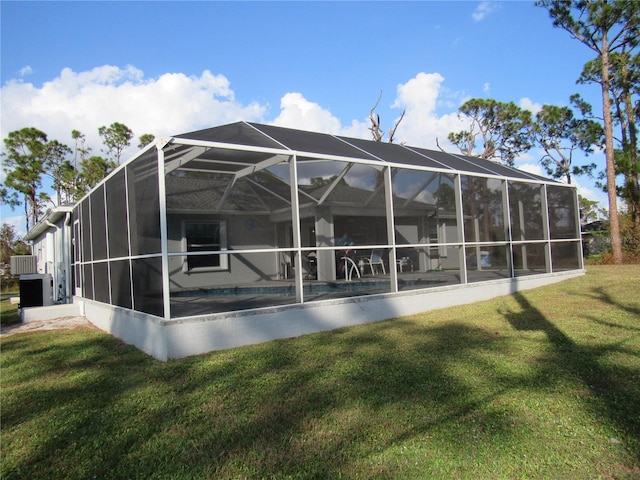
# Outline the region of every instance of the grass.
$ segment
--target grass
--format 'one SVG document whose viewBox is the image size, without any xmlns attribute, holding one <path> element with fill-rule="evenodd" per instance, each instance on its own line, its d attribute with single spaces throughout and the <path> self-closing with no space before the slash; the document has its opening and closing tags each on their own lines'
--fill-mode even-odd
<svg viewBox="0 0 640 480">
<path fill-rule="evenodd" d="M 28 478 L 111 479 L 297 478 L 508 479 L 628 479 L 640 477 L 640 266 L 590 266 L 587 276 L 485 302 L 372 324 L 161 363 L 97 330 L 75 330 L 19 334 L 2 338 L 1 478 L 6 479 Z"/>
<path fill-rule="evenodd" d="M 0 300 L 0 325 L 5 326 L 14 325 L 20 323 L 21 321 L 18 311 L 18 304 L 11 304 L 8 298 Z"/>
</svg>

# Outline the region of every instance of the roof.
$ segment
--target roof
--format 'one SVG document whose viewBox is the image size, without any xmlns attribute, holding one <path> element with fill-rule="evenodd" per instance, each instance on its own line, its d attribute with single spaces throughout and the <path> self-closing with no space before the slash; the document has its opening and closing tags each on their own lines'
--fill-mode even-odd
<svg viewBox="0 0 640 480">
<path fill-rule="evenodd" d="M 457 173 L 463 173 L 498 176 L 514 180 L 529 181 L 540 181 L 558 183 L 553 180 L 514 168 L 508 167 L 493 161 L 485 159 L 403 145 L 372 141 L 248 122 L 239 122 L 174 136 L 178 143 L 190 144 L 194 142 L 224 144 L 231 146 L 243 146 L 256 151 L 253 157 L 247 156 L 246 151 L 241 153 L 230 149 L 226 154 L 230 165 L 235 162 L 241 163 L 243 168 L 250 164 L 257 164 L 273 155 L 277 151 L 295 153 L 306 156 L 315 155 L 326 157 L 336 157 L 398 165 L 419 166 Z M 207 152 L 193 160 L 201 159 L 206 160 Z M 220 159 L 220 154 L 216 153 L 216 158 Z M 235 169 L 230 166 L 231 174 Z"/>
<path fill-rule="evenodd" d="M 49 209 L 44 215 L 29 231 L 24 238 L 27 241 L 37 240 L 41 235 L 51 228 L 53 228 L 52 225 L 57 225 L 66 215 L 71 213 L 73 209 L 73 205 L 61 205 Z"/>
</svg>

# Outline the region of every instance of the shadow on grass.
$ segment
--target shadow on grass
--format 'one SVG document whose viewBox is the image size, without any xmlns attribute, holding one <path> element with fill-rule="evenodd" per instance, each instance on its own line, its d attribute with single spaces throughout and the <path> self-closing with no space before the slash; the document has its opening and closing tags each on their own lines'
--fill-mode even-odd
<svg viewBox="0 0 640 480">
<path fill-rule="evenodd" d="M 637 444 L 640 437 L 640 391 L 637 387 L 639 375 L 637 370 L 625 367 L 620 364 L 605 366 L 604 357 L 617 354 L 637 356 L 637 353 L 624 347 L 625 340 L 617 342 L 598 342 L 595 346 L 576 342 L 561 330 L 538 309 L 532 305 L 524 294 L 515 292 L 514 296 L 522 311 L 504 313 L 505 318 L 518 331 L 542 331 L 554 348 L 554 354 L 547 360 L 556 363 L 555 371 L 566 373 L 569 378 L 581 382 L 587 391 L 584 402 L 594 414 L 608 419 L 628 440 Z M 620 310 L 635 314 L 638 310 L 616 303 L 601 287 L 594 289 L 595 295 L 599 300 Z M 585 314 L 586 319 L 603 326 L 630 331 L 639 331 L 636 327 L 598 320 L 594 318 L 590 319 Z M 636 460 L 640 460 L 640 450 L 636 454 Z"/>
<path fill-rule="evenodd" d="M 593 293 L 591 294 L 587 294 L 586 296 L 597 299 L 600 301 L 618 309 L 625 311 L 640 318 L 640 307 L 635 307 L 623 304 L 615 301 L 613 297 L 607 292 L 604 287 L 597 287 L 592 289 Z"/>
<path fill-rule="evenodd" d="M 522 294 L 514 294 L 520 310 L 502 313 L 511 326 L 519 332 L 542 332 L 553 349 L 534 369 L 512 368 L 500 357 L 514 355 L 514 339 L 480 326 L 456 321 L 432 325 L 406 318 L 162 363 L 98 331 L 53 332 L 13 336 L 3 342 L 2 478 L 329 478 L 348 477 L 371 478 L 434 478 L 446 471 L 449 477 L 466 477 L 464 468 L 482 458 L 505 464 L 520 464 L 510 448 L 530 441 L 526 417 L 502 396 L 515 397 L 555 386 L 567 377 L 581 381 L 590 392 L 583 400 L 593 411 L 608 418 L 627 435 L 637 438 L 639 429 L 637 389 L 630 388 L 631 372 L 620 366 L 606 371 L 599 360 L 602 356 L 625 347 L 600 343 L 593 347 L 578 344 L 549 320 Z M 486 470 L 488 476 L 507 478 L 533 477 L 539 470 L 513 470 Z M 410 459 L 398 446 L 411 444 L 422 456 Z M 553 477 L 556 470 L 540 476 Z"/>
<path fill-rule="evenodd" d="M 479 395 L 455 373 L 447 371 L 453 361 L 480 369 L 488 367 L 476 351 L 499 349 L 501 341 L 483 330 L 459 324 L 424 329 L 410 321 L 399 320 L 285 341 L 162 364 L 100 332 L 40 334 L 11 337 L 3 347 L 3 369 L 9 389 L 3 393 L 2 426 L 4 432 L 2 478 L 148 478 L 155 477 L 208 478 L 276 477 L 333 478 L 402 441 L 430 431 L 453 449 L 471 435 L 490 435 L 508 440 L 514 433 L 508 412 L 482 410 L 503 388 L 497 385 Z M 360 475 L 381 478 L 394 475 L 391 464 L 367 466 Z M 21 437 L 20 429 L 38 433 L 31 440 Z"/>
</svg>

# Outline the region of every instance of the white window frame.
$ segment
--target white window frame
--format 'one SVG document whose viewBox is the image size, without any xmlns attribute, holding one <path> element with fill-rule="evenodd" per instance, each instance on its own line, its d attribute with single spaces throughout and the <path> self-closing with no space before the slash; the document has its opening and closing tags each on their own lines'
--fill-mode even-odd
<svg viewBox="0 0 640 480">
<path fill-rule="evenodd" d="M 206 225 L 214 224 L 219 226 L 220 244 L 220 251 L 227 251 L 227 225 L 225 220 L 210 220 L 200 221 L 192 219 L 191 220 L 182 220 L 182 248 L 183 252 L 187 252 L 187 238 L 186 233 L 187 225 L 191 224 Z M 213 266 L 189 268 L 188 261 L 188 256 L 183 256 L 183 264 L 182 269 L 184 273 L 192 273 L 209 272 L 224 271 L 228 270 L 228 255 L 221 253 L 219 254 L 210 254 L 213 255 L 218 255 L 220 262 L 219 266 Z"/>
</svg>

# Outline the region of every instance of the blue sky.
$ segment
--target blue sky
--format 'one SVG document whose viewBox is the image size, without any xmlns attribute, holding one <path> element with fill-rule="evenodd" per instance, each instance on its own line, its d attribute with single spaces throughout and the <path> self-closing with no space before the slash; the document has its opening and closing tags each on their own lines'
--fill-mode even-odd
<svg viewBox="0 0 640 480">
<path fill-rule="evenodd" d="M 70 130 L 82 130 L 96 154 L 101 149 L 97 129 L 116 121 L 129 125 L 137 136 L 146 133 L 165 136 L 242 120 L 369 138 L 367 116 L 382 90 L 383 97 L 377 110 L 387 131 L 404 110 L 408 111 L 395 136 L 410 145 L 435 148 L 436 137 L 446 149 L 448 132 L 465 128 L 464 119 L 457 118 L 457 108 L 468 98 L 481 97 L 514 102 L 535 112 L 544 104 L 566 105 L 571 94 L 579 92 L 599 110 L 601 106 L 598 87 L 575 84 L 585 62 L 595 57 L 593 52 L 553 25 L 546 11 L 530 2 L 154 2 L 1 2 L 1 132 L 4 139 L 9 131 L 32 125 L 54 138 L 71 145 Z M 533 151 L 518 160 L 519 167 L 539 172 L 539 152 Z M 584 195 L 604 202 L 604 197 L 587 178 L 577 180 Z M 22 211 L 2 207 L 3 221 L 22 227 Z M 589 158 L 604 166 L 603 154 Z"/>
</svg>

